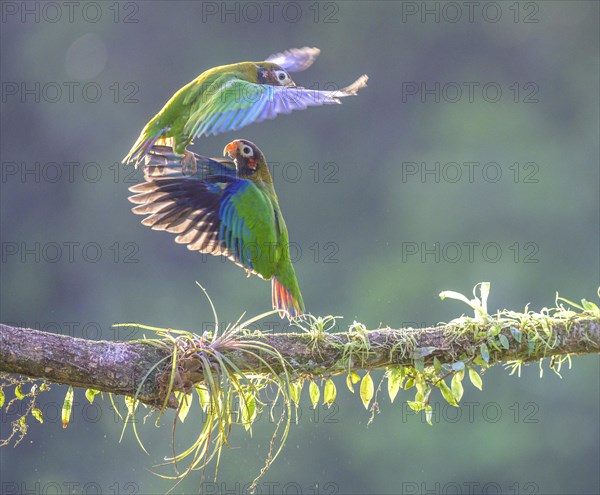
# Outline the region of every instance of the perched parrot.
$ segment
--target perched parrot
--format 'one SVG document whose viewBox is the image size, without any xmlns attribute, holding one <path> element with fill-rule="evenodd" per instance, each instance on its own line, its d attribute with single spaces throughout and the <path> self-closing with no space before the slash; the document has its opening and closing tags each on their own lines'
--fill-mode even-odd
<svg viewBox="0 0 600 495">
<path fill-rule="evenodd" d="M 194 156 L 199 168 L 194 175 L 183 175 L 179 158 L 169 147 L 155 146 L 146 157 L 145 181 L 129 188 L 134 194 L 128 199 L 137 205 L 132 210 L 135 214 L 148 215 L 141 223 L 156 230 L 164 230 L 176 234 L 175 242 L 187 245 L 188 249 L 216 255 L 224 255 L 250 273 L 272 281 L 272 304 L 282 318 L 286 315 L 291 319 L 302 315 L 305 308 L 289 253 L 288 231 L 281 212 L 271 176 L 264 155 L 256 145 L 246 140 L 239 139 L 228 144 L 223 151 L 234 161 Z"/>
<path fill-rule="evenodd" d="M 303 47 L 272 55 L 262 62 L 245 62 L 217 67 L 204 72 L 174 94 L 161 110 L 145 127 L 123 162 L 127 163 L 134 162 L 136 168 L 153 145 L 168 144 L 182 161 L 185 171 L 188 167 L 195 172 L 194 154 L 185 149 L 194 139 L 239 129 L 252 123 L 274 118 L 279 114 L 318 105 L 340 103 L 339 98 L 354 95 L 366 84 L 368 78 L 365 74 L 347 87 L 334 91 L 309 89 L 296 86 L 288 73 L 302 71 L 310 67 L 321 51 L 317 48 Z"/>
</svg>

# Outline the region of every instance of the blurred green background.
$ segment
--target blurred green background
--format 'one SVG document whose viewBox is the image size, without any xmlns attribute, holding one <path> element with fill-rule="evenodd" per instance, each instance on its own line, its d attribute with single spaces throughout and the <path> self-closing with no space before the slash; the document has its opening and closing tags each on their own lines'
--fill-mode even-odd
<svg viewBox="0 0 600 495">
<path fill-rule="evenodd" d="M 308 309 L 316 315 L 342 315 L 339 331 L 356 319 L 368 326 L 424 326 L 450 320 L 469 309 L 454 301 L 439 301 L 441 289 L 469 293 L 476 282 L 491 281 L 490 310 L 553 307 L 556 291 L 572 300 L 595 299 L 599 280 L 599 2 L 451 2 L 150 2 L 2 3 L 1 37 L 2 135 L 0 321 L 96 339 L 129 339 L 140 335 L 110 328 L 114 322 L 135 322 L 200 331 L 211 327 L 210 307 L 194 281 L 205 284 L 224 322 L 270 309 L 270 284 L 246 276 L 234 265 L 187 251 L 165 233 L 150 231 L 130 211 L 127 188 L 140 178 L 118 164 L 142 128 L 176 90 L 203 71 L 220 64 L 259 59 L 290 47 L 319 46 L 323 53 L 312 68 L 294 78 L 301 85 L 347 84 L 363 73 L 370 75 L 369 86 L 339 106 L 309 110 L 194 143 L 193 150 L 216 157 L 232 138 L 245 137 L 260 145 L 272 165 L 276 188 L 296 252 L 296 270 Z M 497 367 L 486 373 L 482 394 L 468 385 L 460 412 L 439 403 L 433 428 L 381 394 L 381 412 L 368 427 L 369 414 L 338 378 L 338 401 L 333 409 L 310 411 L 305 389 L 299 425 L 293 427 L 283 454 L 262 479 L 261 493 L 420 494 L 426 493 L 595 494 L 599 492 L 599 357 L 577 357 L 561 379 L 548 370 L 540 381 L 538 366 L 527 367 L 520 379 Z M 66 389 L 55 385 L 42 406 L 47 423 L 34 425 L 19 447 L 0 449 L 2 492 L 48 491 L 56 484 L 63 493 L 163 493 L 172 486 L 147 470 L 170 453 L 170 413 L 156 430 L 152 419 L 138 429 L 152 455 L 144 455 L 129 429 L 119 445 L 121 426 L 105 400 L 99 408 L 85 408 L 84 390 L 77 390 L 73 422 L 64 432 L 57 416 Z M 264 414 L 251 439 L 242 431 L 235 432 L 221 464 L 218 484 L 203 484 L 204 493 L 240 493 L 261 469 L 273 425 Z M 198 411 L 178 428 L 177 448 L 182 450 L 201 423 Z M 182 481 L 173 493 L 198 493 L 201 474 Z M 287 329 L 277 317 L 264 324 L 279 332 Z M 2 437 L 15 416 L 2 416 Z"/>
</svg>

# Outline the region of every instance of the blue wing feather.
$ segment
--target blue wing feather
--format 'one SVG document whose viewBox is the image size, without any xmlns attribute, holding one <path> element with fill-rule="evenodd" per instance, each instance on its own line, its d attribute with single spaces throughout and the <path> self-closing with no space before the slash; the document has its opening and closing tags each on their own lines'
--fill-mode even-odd
<svg viewBox="0 0 600 495">
<path fill-rule="evenodd" d="M 157 230 L 164 230 L 177 234 L 176 242 L 186 244 L 189 249 L 211 254 L 227 256 L 237 264 L 268 279 L 272 274 L 269 270 L 269 264 L 259 263 L 260 250 L 255 248 L 260 242 L 268 246 L 275 241 L 277 233 L 276 218 L 269 200 L 251 181 L 232 176 L 228 166 L 215 160 L 203 158 L 204 170 L 189 176 L 181 175 L 181 166 L 177 167 L 167 160 L 166 165 L 164 159 L 169 156 L 164 149 L 161 154 L 156 153 L 149 158 L 151 173 L 146 169 L 145 182 L 129 188 L 135 194 L 128 199 L 137 205 L 132 209 L 134 213 L 147 216 L 141 223 Z M 226 171 L 221 174 L 212 172 Z"/>
<path fill-rule="evenodd" d="M 310 89 L 299 87 L 287 87 L 255 84 L 239 79 L 225 79 L 221 86 L 192 113 L 185 125 L 184 132 L 188 135 L 198 138 L 202 136 L 209 136 L 233 130 L 237 130 L 249 124 L 275 118 L 279 114 L 287 114 L 295 110 L 301 110 L 311 106 L 340 103 L 340 98 L 357 94 L 358 90 L 366 85 L 367 76 L 362 76 L 352 84 L 344 88 L 334 91 Z"/>
</svg>

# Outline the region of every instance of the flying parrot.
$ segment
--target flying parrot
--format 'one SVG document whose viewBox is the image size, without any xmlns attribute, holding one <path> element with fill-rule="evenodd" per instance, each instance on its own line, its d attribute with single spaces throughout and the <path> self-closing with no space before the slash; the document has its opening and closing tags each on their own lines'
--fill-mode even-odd
<svg viewBox="0 0 600 495">
<path fill-rule="evenodd" d="M 135 194 L 128 199 L 137 205 L 132 210 L 135 214 L 148 215 L 141 223 L 156 230 L 164 230 L 176 234 L 175 242 L 187 245 L 187 249 L 227 257 L 250 274 L 254 274 L 272 282 L 272 305 L 283 318 L 286 314 L 289 319 L 303 315 L 305 308 L 289 253 L 288 231 L 281 212 L 271 176 L 264 155 L 256 145 L 247 140 L 239 139 L 228 144 L 223 151 L 234 161 L 194 155 L 198 167 L 194 175 L 183 175 L 179 157 L 168 147 L 156 145 L 146 157 L 145 181 L 128 189 Z"/>
<path fill-rule="evenodd" d="M 185 172 L 188 167 L 195 172 L 194 154 L 186 150 L 195 138 L 214 135 L 241 128 L 252 123 L 274 118 L 281 113 L 287 114 L 294 110 L 304 109 L 310 106 L 341 103 L 339 98 L 357 94 L 358 90 L 366 85 L 368 78 L 365 74 L 347 87 L 333 91 L 309 89 L 296 86 L 289 73 L 302 71 L 310 67 L 321 51 L 317 48 L 304 47 L 275 54 L 260 62 L 245 62 L 221 66 L 206 71 L 176 92 L 160 111 L 145 127 L 123 162 L 138 165 L 153 146 L 163 144 L 170 145 L 181 160 Z"/>
</svg>

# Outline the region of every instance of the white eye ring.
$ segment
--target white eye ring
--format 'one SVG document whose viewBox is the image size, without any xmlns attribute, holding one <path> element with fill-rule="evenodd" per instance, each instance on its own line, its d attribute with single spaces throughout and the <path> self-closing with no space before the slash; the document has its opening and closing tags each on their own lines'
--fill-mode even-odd
<svg viewBox="0 0 600 495">
<path fill-rule="evenodd" d="M 251 147 L 247 145 L 243 145 L 242 149 L 241 150 L 241 154 L 245 157 L 252 157 L 253 155 L 253 151 Z"/>
<path fill-rule="evenodd" d="M 285 71 L 281 70 L 280 70 L 275 71 L 275 72 L 278 82 L 282 83 L 286 83 L 289 79 L 289 77 L 287 73 Z"/>
</svg>

